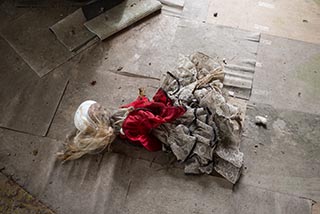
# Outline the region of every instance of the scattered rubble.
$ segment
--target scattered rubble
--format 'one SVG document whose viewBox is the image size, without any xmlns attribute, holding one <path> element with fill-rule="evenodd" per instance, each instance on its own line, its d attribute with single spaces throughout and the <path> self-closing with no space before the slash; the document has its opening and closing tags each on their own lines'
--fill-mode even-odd
<svg viewBox="0 0 320 214">
<path fill-rule="evenodd" d="M 255 119 L 255 124 L 259 126 L 261 126 L 265 128 L 267 128 L 267 118 L 266 118 L 262 116 L 256 116 Z"/>
</svg>

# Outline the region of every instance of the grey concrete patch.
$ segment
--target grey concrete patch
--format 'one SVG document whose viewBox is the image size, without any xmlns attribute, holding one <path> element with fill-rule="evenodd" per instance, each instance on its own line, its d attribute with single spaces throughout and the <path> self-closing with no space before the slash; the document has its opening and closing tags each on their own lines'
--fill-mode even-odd
<svg viewBox="0 0 320 214">
<path fill-rule="evenodd" d="M 15 52 L 6 41 L 0 38 L 0 62 L 1 60 L 0 71 L 1 75 L 0 82 L 0 100 L 0 111 L 2 116 L 0 119 L 0 126 L 20 131 L 44 136 L 47 132 L 64 91 L 68 80 L 63 74 L 63 70 L 57 71 L 41 79 L 27 65 Z"/>
<path fill-rule="evenodd" d="M 150 162 L 150 166 L 154 163 L 156 163 L 163 166 L 164 169 L 169 168 L 174 168 L 172 167 L 179 168 L 183 168 L 183 165 L 179 165 L 176 161 L 176 157 L 171 153 L 167 153 L 162 151 L 152 152 L 148 151 L 142 147 L 138 146 L 135 145 L 125 141 L 123 139 L 117 138 L 114 142 L 111 147 L 111 151 L 115 153 L 121 154 L 131 158 L 140 159 L 146 160 Z"/>
<path fill-rule="evenodd" d="M 71 58 L 74 54 L 70 52 L 58 41 L 53 33 L 49 29 L 49 27 L 61 19 L 73 10 L 70 9 L 56 9 L 37 10 L 29 12 L 8 23 L 5 27 L 1 28 L 0 33 L 3 37 L 37 74 L 41 77 L 48 73 Z"/>
<path fill-rule="evenodd" d="M 298 41 L 263 34 L 261 40 L 266 42 L 260 43 L 257 62 L 261 65 L 256 67 L 252 95 L 252 101 L 256 102 L 269 104 L 277 108 L 286 109 L 319 114 L 320 112 L 320 55 L 320 45 Z"/>
<path fill-rule="evenodd" d="M 21 185 L 32 194 L 45 203 L 52 209 L 58 213 L 96 213 L 177 213 L 181 212 L 216 213 L 230 213 L 231 185 L 225 179 L 208 176 L 185 176 L 183 170 L 175 169 L 163 170 L 161 166 L 157 164 L 131 158 L 111 153 L 93 156 L 87 156 L 79 160 L 70 162 L 62 165 L 55 158 L 55 152 L 58 151 L 59 141 L 27 135 L 1 129 L 0 135 L 3 140 L 0 143 L 2 149 L 0 153 L 1 167 L 5 167 L 3 172 L 10 175 Z"/>
<path fill-rule="evenodd" d="M 190 20 L 194 20 L 201 21 L 205 22 L 207 19 L 207 14 L 209 6 L 209 1 L 207 0 L 199 0 L 195 1 L 191 0 L 185 0 L 184 8 L 183 9 L 182 13 L 182 17 Z"/>
<path fill-rule="evenodd" d="M 178 168 L 182 170 L 184 169 L 185 165 L 184 163 L 178 162 L 176 156 L 171 152 L 162 152 L 164 151 L 151 152 L 147 150 L 143 147 L 141 146 L 137 146 L 119 138 L 117 138 L 113 143 L 111 146 L 110 150 L 111 152 L 123 155 L 127 157 L 135 159 L 148 161 L 150 167 L 154 165 L 154 164 L 159 165 L 159 170 L 168 170 L 174 168 Z M 213 176 L 222 177 L 218 173 L 214 173 Z"/>
<path fill-rule="evenodd" d="M 171 54 L 178 56 L 178 54 L 188 55 L 197 51 L 202 52 L 212 57 L 218 57 L 222 61 L 224 58 L 226 62 L 225 69 L 226 74 L 224 84 L 229 90 L 233 91 L 236 97 L 247 99 L 250 97 L 253 75 L 255 67 L 256 57 L 257 50 L 260 38 L 259 34 L 232 28 L 221 26 L 217 26 L 191 21 L 182 20 L 178 27 L 172 49 L 173 50 Z"/>
<path fill-rule="evenodd" d="M 136 0 L 127 0 L 102 14 L 95 18 L 86 22 L 85 24 L 86 28 L 98 36 L 101 40 L 105 39 L 119 31 L 129 26 L 143 18 L 161 9 L 161 3 L 155 0 L 144 1 Z"/>
<path fill-rule="evenodd" d="M 46 204 L 57 213 L 83 213 L 88 214 L 93 213 L 97 214 L 104 213 L 218 213 L 230 214 L 237 213 L 245 214 L 268 213 L 289 213 L 296 214 L 307 213 L 311 208 L 311 203 L 307 200 L 240 184 L 233 193 L 231 184 L 224 179 L 210 176 L 185 176 L 183 170 L 175 168 L 167 169 L 158 164 L 113 153 L 106 153 L 98 155 L 88 155 L 78 160 L 69 162 L 62 165 L 56 158 L 55 153 L 59 150 L 60 142 L 47 138 L 42 138 L 0 129 L 1 145 L 0 158 L 0 167 L 3 173 L 11 177 L 20 185 L 38 199 Z"/>
<path fill-rule="evenodd" d="M 245 1 L 231 0 L 222 2 L 219 0 L 210 0 L 207 19 L 209 23 L 228 26 L 236 28 L 245 29 L 252 31 L 257 31 L 266 33 L 272 35 L 304 41 L 318 43 L 320 42 L 320 34 L 319 30 L 320 22 L 319 10 L 320 10 L 319 4 L 319 0 L 304 1 L 296 0 L 285 0 L 279 1 L 263 0 Z M 218 15 L 214 16 L 215 12 Z"/>
<path fill-rule="evenodd" d="M 86 19 L 83 13 L 81 8 L 79 9 L 78 9 L 74 12 L 63 19 L 56 23 L 52 26 L 50 28 L 55 34 L 60 42 L 67 47 L 69 51 L 73 51 L 78 49 L 96 36 L 83 25 L 86 21 Z"/>
<path fill-rule="evenodd" d="M 197 50 L 213 56 L 219 56 L 221 59 L 224 58 L 229 66 L 236 64 L 240 66 L 247 66 L 255 62 L 258 47 L 260 39 L 260 34 L 238 29 L 222 26 L 217 26 L 193 21 L 181 20 L 177 30 L 173 46 L 174 54 L 182 53 L 187 55 L 192 53 Z"/>
<path fill-rule="evenodd" d="M 235 189 L 234 195 L 234 200 L 233 205 L 236 205 L 235 213 L 250 214 L 271 214 L 269 213 L 278 214 L 311 214 L 311 201 L 306 199 L 288 195 L 270 191 L 246 185 L 238 185 Z"/>
<path fill-rule="evenodd" d="M 140 161 L 130 165 L 132 178 L 130 188 L 126 198 L 127 202 L 122 212 L 123 213 L 198 213 L 232 213 L 232 210 L 230 206 L 230 200 L 232 196 L 232 192 L 230 183 L 223 179 L 210 176 L 185 176 L 182 170 L 172 169 L 166 172 L 162 170 L 158 171 L 156 165 L 150 169 L 147 169 L 149 163 Z"/>
<path fill-rule="evenodd" d="M 245 155 L 245 170 L 240 183 L 252 185 L 270 190 L 289 194 L 312 199 L 316 201 L 320 201 L 320 155 L 319 157 L 320 147 L 319 141 L 320 135 L 318 128 L 320 125 L 320 116 L 301 112 L 275 109 L 268 105 L 260 104 L 256 107 L 247 108 L 245 123 L 245 131 L 241 149 Z M 254 125 L 254 119 L 256 115 L 267 116 L 268 120 L 267 129 Z"/>
</svg>

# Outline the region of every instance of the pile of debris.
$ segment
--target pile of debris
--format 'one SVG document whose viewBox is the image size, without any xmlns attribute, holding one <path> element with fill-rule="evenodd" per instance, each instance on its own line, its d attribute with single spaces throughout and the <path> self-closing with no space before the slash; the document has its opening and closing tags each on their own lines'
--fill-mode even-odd
<svg viewBox="0 0 320 214">
<path fill-rule="evenodd" d="M 179 65 L 173 72 L 166 75 L 161 87 L 165 90 L 176 105 L 182 104 L 187 107 L 187 112 L 181 117 L 172 123 L 167 123 L 163 124 L 153 132 L 160 139 L 163 144 L 168 145 L 175 155 L 177 159 L 186 163 L 185 168 L 185 173 L 198 174 L 202 173 L 211 174 L 213 169 L 233 183 L 238 180 L 243 162 L 243 154 L 239 150 L 241 126 L 241 113 L 239 108 L 227 102 L 223 92 L 223 64 L 202 53 L 197 52 L 189 57 L 180 56 Z"/>
<path fill-rule="evenodd" d="M 175 69 L 164 76 L 160 88 L 151 101 L 145 96 L 143 90 L 135 101 L 121 108 L 112 114 L 94 101 L 87 101 L 80 105 L 75 116 L 75 124 L 77 131 L 69 138 L 64 151 L 58 155 L 65 160 L 70 160 L 78 158 L 87 153 L 95 153 L 100 151 L 109 146 L 117 134 L 133 143 L 142 145 L 150 151 L 163 150 L 172 152 L 176 156 L 177 160 L 185 164 L 185 174 L 211 174 L 216 171 L 232 183 L 236 183 L 240 176 L 243 163 L 243 153 L 239 151 L 242 126 L 241 112 L 238 107 L 228 103 L 223 86 L 224 72 L 222 63 L 202 53 L 198 52 L 188 57 L 180 56 L 179 63 Z"/>
</svg>

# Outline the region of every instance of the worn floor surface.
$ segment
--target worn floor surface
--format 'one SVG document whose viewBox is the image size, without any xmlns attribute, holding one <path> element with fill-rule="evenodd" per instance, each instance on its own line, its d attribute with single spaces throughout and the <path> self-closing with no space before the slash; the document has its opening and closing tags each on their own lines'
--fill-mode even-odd
<svg viewBox="0 0 320 214">
<path fill-rule="evenodd" d="M 273 0 L 245 0 L 240 2 L 236 0 L 228 0 L 224 1 L 214 0 L 208 0 L 207 22 L 215 24 L 231 26 L 237 28 L 245 29 L 253 31 L 263 32 L 272 35 L 305 41 L 320 44 L 320 18 L 319 14 L 320 8 L 319 0 L 283 0 L 279 1 Z"/>
<path fill-rule="evenodd" d="M 1 94 L 0 111 L 2 115 L 0 134 L 0 211 L 26 213 L 30 210 L 36 213 L 96 213 L 219 213 L 234 214 L 279 213 L 307 214 L 319 212 L 320 192 L 320 136 L 319 93 L 320 81 L 319 46 L 319 7 L 316 1 L 296 1 L 293 7 L 287 7 L 288 1 L 277 2 L 269 1 L 246 1 L 235 4 L 231 1 L 186 0 L 180 15 L 169 13 L 157 14 L 142 21 L 102 42 L 97 43 L 65 62 L 58 53 L 48 54 L 53 46 L 44 42 L 47 38 L 42 38 L 39 45 L 48 45 L 48 49 L 37 48 L 29 55 L 30 44 L 21 41 L 35 42 L 38 38 L 23 38 L 12 29 L 6 29 L 8 22 L 14 23 L 14 27 L 25 24 L 26 18 L 19 24 L 19 18 L 34 13 L 35 9 L 16 9 L 6 1 L 0 1 L 0 30 L 5 38 L 0 38 L 1 62 L 0 70 Z M 245 126 L 241 148 L 245 155 L 245 163 L 242 179 L 234 186 L 217 176 L 185 176 L 179 164 L 171 162 L 173 155 L 161 152 L 150 153 L 139 147 L 134 147 L 117 140 L 112 147 L 112 152 L 86 157 L 62 165 L 55 157 L 66 135 L 73 127 L 73 114 L 78 105 L 84 100 L 93 99 L 112 109 L 136 99 L 138 87 L 145 87 L 150 98 L 156 90 L 162 74 L 172 69 L 179 54 L 189 54 L 195 51 L 201 51 L 214 57 L 225 58 L 228 63 L 226 70 L 229 76 L 229 86 L 237 96 L 246 99 L 247 104 Z M 267 129 L 254 125 L 255 115 L 267 116 L 268 120 Z M 21 195 L 12 194 L 8 189 L 8 184 L 24 189 Z M 61 65 L 43 77 L 54 63 Z M 237 4 L 243 13 L 238 13 Z M 218 11 L 217 17 L 210 14 Z M 43 58 L 36 57 L 43 52 Z"/>
</svg>

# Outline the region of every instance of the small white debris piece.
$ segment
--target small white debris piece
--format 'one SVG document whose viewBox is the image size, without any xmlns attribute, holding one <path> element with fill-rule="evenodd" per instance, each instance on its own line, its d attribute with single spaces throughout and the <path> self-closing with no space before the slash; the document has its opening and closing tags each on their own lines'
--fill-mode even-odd
<svg viewBox="0 0 320 214">
<path fill-rule="evenodd" d="M 267 8 L 272 9 L 276 8 L 275 7 L 274 5 L 266 2 L 263 2 L 259 1 L 258 4 L 258 6 Z"/>
<path fill-rule="evenodd" d="M 234 91 L 230 91 L 228 92 L 230 96 L 234 97 L 235 93 Z"/>
<path fill-rule="evenodd" d="M 255 118 L 255 122 L 257 125 L 261 125 L 266 126 L 267 124 L 267 118 L 266 118 L 262 116 L 256 116 Z"/>
</svg>

